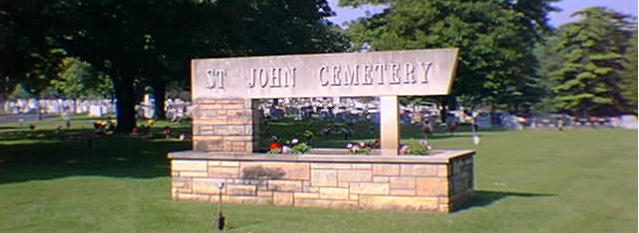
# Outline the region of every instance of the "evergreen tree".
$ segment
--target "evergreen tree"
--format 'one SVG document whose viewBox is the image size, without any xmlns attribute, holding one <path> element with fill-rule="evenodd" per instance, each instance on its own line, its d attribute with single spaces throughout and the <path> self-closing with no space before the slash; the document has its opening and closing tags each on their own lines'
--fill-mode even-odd
<svg viewBox="0 0 639 233">
<path fill-rule="evenodd" d="M 624 89 L 623 84 L 622 73 L 627 63 L 625 56 L 631 44 L 629 39 L 634 37 L 631 33 L 635 32 L 636 26 L 631 17 L 600 7 L 593 7 L 577 12 L 573 15 L 582 17 L 579 21 L 561 26 L 559 29 L 556 42 L 553 47 L 561 56 L 563 62 L 559 69 L 551 73 L 552 80 L 558 84 L 553 89 L 557 106 L 560 110 L 582 116 L 593 114 L 598 115 L 608 115 L 621 113 L 627 104 L 622 93 Z"/>
</svg>

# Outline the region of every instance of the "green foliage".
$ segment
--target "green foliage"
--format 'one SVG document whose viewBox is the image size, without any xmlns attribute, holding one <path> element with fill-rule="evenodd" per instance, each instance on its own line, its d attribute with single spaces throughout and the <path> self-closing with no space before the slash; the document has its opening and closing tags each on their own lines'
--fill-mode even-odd
<svg viewBox="0 0 639 233">
<path fill-rule="evenodd" d="M 406 154 L 413 155 L 427 155 L 430 153 L 429 152 L 425 145 L 416 140 L 409 140 L 406 142 L 406 146 L 409 148 L 406 150 Z"/>
<path fill-rule="evenodd" d="M 622 77 L 621 84 L 622 88 L 621 93 L 622 97 L 625 101 L 623 109 L 624 112 L 637 113 L 638 103 L 638 84 L 637 82 L 639 75 L 637 71 L 638 69 L 638 56 L 637 45 L 638 41 L 636 28 L 634 32 L 632 32 L 633 36 L 630 42 L 629 47 L 624 55 L 627 62 L 624 66 L 624 70 L 620 72 Z"/>
<path fill-rule="evenodd" d="M 271 154 L 281 154 L 282 152 L 281 148 L 274 148 L 272 149 L 271 149 L 266 153 Z"/>
<path fill-rule="evenodd" d="M 459 67 L 455 78 L 453 94 L 467 101 L 466 105 L 475 105 L 480 103 L 495 104 L 502 104 L 513 110 L 524 110 L 539 98 L 535 85 L 537 61 L 533 54 L 534 43 L 540 39 L 543 31 L 548 30 L 546 14 L 554 9 L 548 5 L 555 0 L 525 1 L 461 1 L 435 0 L 431 1 L 409 0 L 396 0 L 389 3 L 389 10 L 368 19 L 363 19 L 351 25 L 347 32 L 353 43 L 351 50 L 357 50 L 368 44 L 374 51 L 392 50 L 460 47 Z M 347 4 L 374 3 L 378 1 L 342 1 Z"/>
<path fill-rule="evenodd" d="M 632 43 L 627 39 L 632 37 L 632 33 L 636 34 L 636 24 L 631 17 L 604 8 L 594 7 L 580 11 L 574 14 L 581 17 L 579 21 L 567 24 L 559 28 L 556 37 L 551 40 L 555 56 L 559 56 L 561 61 L 559 66 L 549 67 L 552 83 L 557 84 L 551 88 L 554 93 L 557 109 L 579 115 L 598 114 L 617 114 L 628 108 L 628 102 L 622 94 L 624 80 L 622 74 L 627 63 L 625 56 Z"/>
<path fill-rule="evenodd" d="M 311 148 L 306 143 L 302 142 L 296 144 L 291 147 L 291 153 L 294 154 L 304 154 L 310 151 Z"/>
<path fill-rule="evenodd" d="M 105 97 L 109 96 L 113 87 L 111 80 L 104 74 L 94 70 L 90 64 L 74 57 L 67 57 L 62 60 L 56 79 L 51 80 L 51 85 L 58 90 L 64 96 L 72 98 L 84 98 Z"/>
<path fill-rule="evenodd" d="M 0 99 L 7 96 L 17 84 L 21 84 L 25 90 L 35 97 L 40 97 L 40 93 L 48 87 L 49 79 L 55 76 L 57 63 L 65 55 L 65 51 L 58 48 L 55 33 L 61 24 L 59 18 L 60 14 L 57 10 L 58 4 L 42 1 L 1 1 L 0 6 L 0 39 L 0 93 Z"/>
</svg>

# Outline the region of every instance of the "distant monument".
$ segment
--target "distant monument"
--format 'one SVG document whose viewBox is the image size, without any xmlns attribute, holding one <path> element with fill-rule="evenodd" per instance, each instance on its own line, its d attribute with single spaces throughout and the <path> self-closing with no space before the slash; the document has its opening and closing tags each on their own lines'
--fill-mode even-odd
<svg viewBox="0 0 639 233">
<path fill-rule="evenodd" d="M 442 212 L 451 212 L 473 196 L 473 150 L 439 150 L 428 156 L 399 156 L 399 128 L 398 96 L 412 96 L 445 95 L 449 93 L 457 63 L 458 49 L 434 49 L 425 50 L 330 54 L 273 56 L 217 59 L 197 59 L 192 61 L 193 129 L 193 151 L 170 153 L 172 177 L 172 198 L 178 200 L 216 201 L 217 183 L 223 182 L 227 184 L 222 191 L 224 201 L 240 203 L 350 208 L 416 210 Z M 309 97 L 316 96 L 375 96 L 380 98 L 381 155 L 371 156 L 341 155 L 324 151 L 321 155 L 312 154 L 298 155 L 271 155 L 255 153 L 259 128 L 256 98 Z M 279 176 L 255 178 L 246 172 L 258 169 L 278 171 Z"/>
</svg>

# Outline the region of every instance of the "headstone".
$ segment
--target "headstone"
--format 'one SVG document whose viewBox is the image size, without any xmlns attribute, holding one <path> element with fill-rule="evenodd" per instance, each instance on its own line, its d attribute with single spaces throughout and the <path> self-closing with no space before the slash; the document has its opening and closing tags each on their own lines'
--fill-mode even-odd
<svg viewBox="0 0 639 233">
<path fill-rule="evenodd" d="M 621 118 L 620 123 L 620 127 L 627 129 L 637 129 L 638 127 L 638 125 L 637 116 L 633 115 L 622 115 Z"/>
</svg>

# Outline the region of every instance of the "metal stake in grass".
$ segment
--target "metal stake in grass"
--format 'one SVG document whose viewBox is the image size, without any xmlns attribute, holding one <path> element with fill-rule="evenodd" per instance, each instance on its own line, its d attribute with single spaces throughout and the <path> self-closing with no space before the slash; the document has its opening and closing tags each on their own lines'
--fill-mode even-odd
<svg viewBox="0 0 639 233">
<path fill-rule="evenodd" d="M 224 187 L 224 182 L 220 182 L 217 186 L 218 190 L 218 208 L 216 217 L 214 220 L 215 229 L 221 231 L 224 229 L 225 223 L 225 218 L 222 213 L 222 191 Z"/>
</svg>

